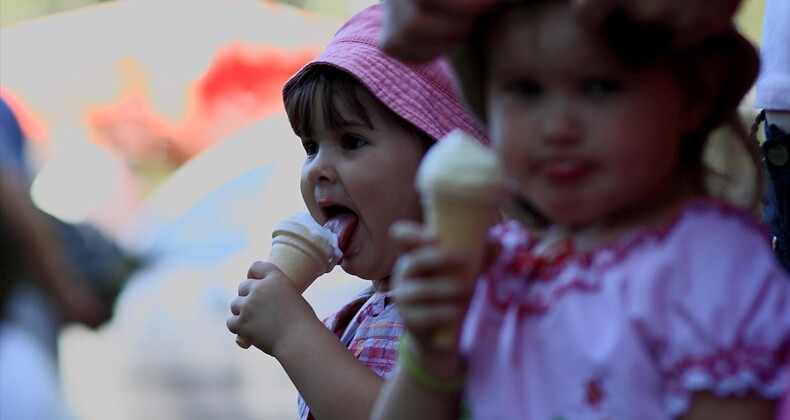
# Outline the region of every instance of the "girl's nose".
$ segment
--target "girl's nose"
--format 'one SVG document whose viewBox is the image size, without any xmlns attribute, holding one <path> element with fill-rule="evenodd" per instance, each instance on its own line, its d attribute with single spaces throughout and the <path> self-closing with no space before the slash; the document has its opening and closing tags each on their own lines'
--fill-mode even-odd
<svg viewBox="0 0 790 420">
<path fill-rule="evenodd" d="M 304 170 L 307 178 L 312 184 L 327 183 L 333 183 L 337 181 L 337 174 L 331 159 L 326 153 L 319 151 L 313 159 L 305 163 Z"/>
<path fill-rule="evenodd" d="M 556 98 L 548 104 L 541 123 L 541 130 L 542 138 L 548 143 L 558 145 L 569 145 L 578 142 L 580 138 L 580 124 L 576 109 L 571 98 L 562 98 Z"/>
</svg>

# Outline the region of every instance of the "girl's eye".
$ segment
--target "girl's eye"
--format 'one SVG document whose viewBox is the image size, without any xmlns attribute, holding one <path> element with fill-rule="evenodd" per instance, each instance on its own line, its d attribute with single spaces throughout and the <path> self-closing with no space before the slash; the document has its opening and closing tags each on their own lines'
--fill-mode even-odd
<svg viewBox="0 0 790 420">
<path fill-rule="evenodd" d="M 594 79 L 587 82 L 584 86 L 584 90 L 587 95 L 593 97 L 602 97 L 615 92 L 620 88 L 620 84 L 618 81 L 609 79 Z"/>
<path fill-rule="evenodd" d="M 527 80 L 521 80 L 508 83 L 505 87 L 505 91 L 512 94 L 524 97 L 531 97 L 539 95 L 541 92 L 541 87 L 537 83 Z"/>
<path fill-rule="evenodd" d="M 342 148 L 346 150 L 354 150 L 362 147 L 368 143 L 362 138 L 358 136 L 347 134 L 349 135 L 344 135 L 341 139 L 340 143 Z"/>
<path fill-rule="evenodd" d="M 304 141 L 303 140 L 302 145 L 307 155 L 310 156 L 317 154 L 318 150 L 318 145 L 316 142 L 310 141 Z"/>
</svg>

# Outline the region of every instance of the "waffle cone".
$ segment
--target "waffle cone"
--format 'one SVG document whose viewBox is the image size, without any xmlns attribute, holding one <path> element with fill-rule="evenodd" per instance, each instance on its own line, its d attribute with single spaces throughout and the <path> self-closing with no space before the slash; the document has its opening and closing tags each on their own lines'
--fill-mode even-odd
<svg viewBox="0 0 790 420">
<path fill-rule="evenodd" d="M 481 268 L 486 241 L 487 232 L 497 219 L 504 196 L 493 191 L 489 191 L 490 196 L 471 196 L 468 191 L 457 192 L 451 189 L 433 189 L 426 192 L 423 197 L 423 212 L 427 224 L 437 237 L 440 243 L 448 248 L 466 253 L 469 261 L 468 271 L 457 272 L 458 280 L 467 283 L 470 288 Z M 458 341 L 459 332 L 457 328 L 451 328 L 440 332 L 434 337 L 434 345 L 441 349 L 449 349 L 454 347 Z"/>
<path fill-rule="evenodd" d="M 271 249 L 267 260 L 277 266 L 294 284 L 301 293 L 305 291 L 318 277 L 331 270 L 332 266 L 327 263 L 328 257 L 316 247 L 309 242 L 302 238 L 285 235 L 278 235 L 273 238 Z"/>
<path fill-rule="evenodd" d="M 439 242 L 448 248 L 465 252 L 472 259 L 471 270 L 474 274 L 478 270 L 488 230 L 496 220 L 499 212 L 502 200 L 500 194 L 489 198 L 471 197 L 467 194 L 455 194 L 451 191 L 431 191 L 423 198 L 423 210 L 428 226 L 437 235 Z"/>
</svg>

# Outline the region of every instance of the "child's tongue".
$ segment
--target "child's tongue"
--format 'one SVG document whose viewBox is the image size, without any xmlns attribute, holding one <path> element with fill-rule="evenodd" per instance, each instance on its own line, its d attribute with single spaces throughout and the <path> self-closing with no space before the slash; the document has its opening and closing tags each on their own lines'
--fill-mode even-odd
<svg viewBox="0 0 790 420">
<path fill-rule="evenodd" d="M 349 240 L 353 234 L 358 224 L 358 216 L 354 213 L 350 211 L 346 211 L 335 215 L 325 222 L 323 226 L 338 236 L 338 246 L 345 255 L 349 242 Z"/>
</svg>

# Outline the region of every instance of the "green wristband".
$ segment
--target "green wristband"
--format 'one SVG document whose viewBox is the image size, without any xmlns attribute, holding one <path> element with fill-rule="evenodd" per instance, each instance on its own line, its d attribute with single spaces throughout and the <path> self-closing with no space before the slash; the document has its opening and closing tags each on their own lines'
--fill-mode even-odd
<svg viewBox="0 0 790 420">
<path fill-rule="evenodd" d="M 413 359 L 409 353 L 408 346 L 411 339 L 409 334 L 405 333 L 400 339 L 398 351 L 398 359 L 400 365 L 411 379 L 421 386 L 431 391 L 448 394 L 458 391 L 465 383 L 465 375 L 461 374 L 450 380 L 441 380 L 428 373 L 420 366 Z"/>
</svg>

